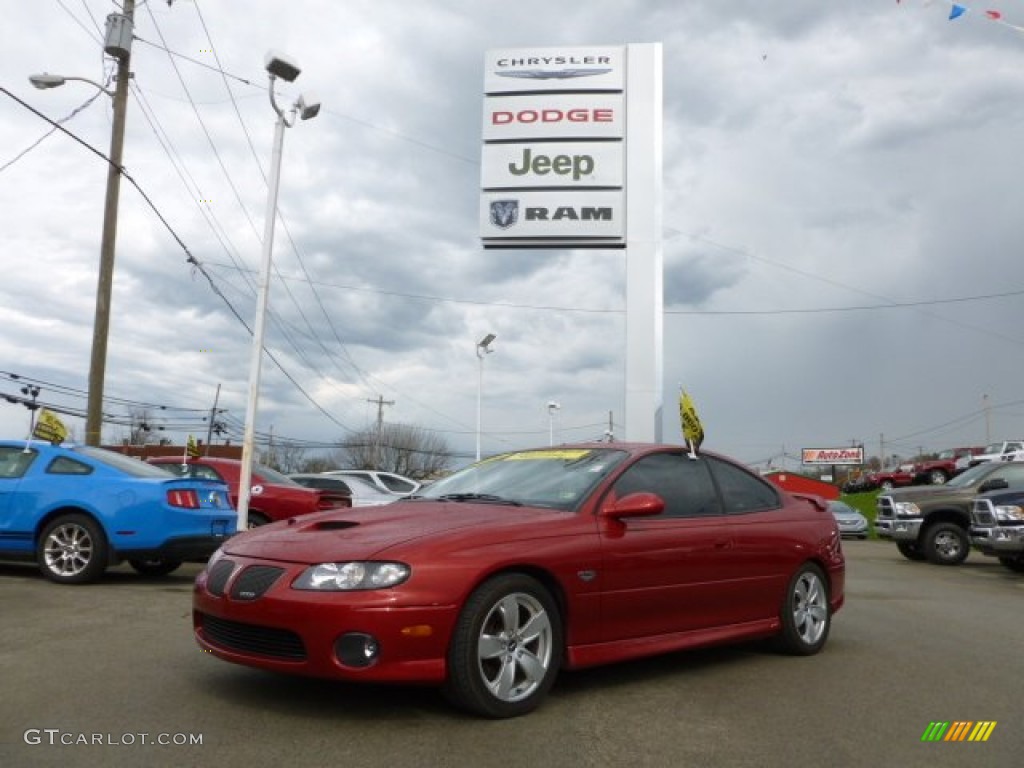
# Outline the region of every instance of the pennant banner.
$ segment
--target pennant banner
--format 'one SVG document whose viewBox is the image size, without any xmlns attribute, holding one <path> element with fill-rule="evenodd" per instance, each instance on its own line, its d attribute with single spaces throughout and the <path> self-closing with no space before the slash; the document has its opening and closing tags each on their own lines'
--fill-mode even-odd
<svg viewBox="0 0 1024 768">
<path fill-rule="evenodd" d="M 679 406 L 681 423 L 683 435 L 687 442 L 692 456 L 696 454 L 704 438 L 704 430 L 691 399 L 685 391 L 681 390 Z"/>
<path fill-rule="evenodd" d="M 200 451 L 195 437 L 190 434 L 187 439 L 186 450 L 186 454 L 188 457 L 197 458 L 200 456 Z"/>
<path fill-rule="evenodd" d="M 65 440 L 68 434 L 68 430 L 65 424 L 52 412 L 45 408 L 40 411 L 37 421 L 33 430 L 33 437 L 40 439 L 45 440 L 54 444 L 60 444 Z"/>
</svg>

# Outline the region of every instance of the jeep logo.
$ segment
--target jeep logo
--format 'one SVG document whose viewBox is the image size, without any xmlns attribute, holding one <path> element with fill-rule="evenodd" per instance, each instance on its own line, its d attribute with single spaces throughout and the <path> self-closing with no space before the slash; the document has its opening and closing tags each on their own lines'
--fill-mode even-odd
<svg viewBox="0 0 1024 768">
<path fill-rule="evenodd" d="M 525 148 L 519 166 L 514 162 L 508 164 L 508 169 L 511 174 L 521 176 L 531 173 L 538 175 L 545 175 L 549 173 L 565 176 L 571 176 L 573 181 L 578 181 L 583 177 L 593 173 L 595 165 L 594 158 L 590 155 L 557 155 L 553 157 L 542 154 L 532 156 L 530 148 Z"/>
</svg>

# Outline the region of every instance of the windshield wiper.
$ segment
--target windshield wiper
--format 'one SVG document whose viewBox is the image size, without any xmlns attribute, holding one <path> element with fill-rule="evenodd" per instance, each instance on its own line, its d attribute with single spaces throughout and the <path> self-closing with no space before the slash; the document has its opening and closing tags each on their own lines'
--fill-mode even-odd
<svg viewBox="0 0 1024 768">
<path fill-rule="evenodd" d="M 475 501 L 490 503 L 503 504 L 515 506 L 522 506 L 521 502 L 516 501 L 492 494 L 470 493 L 449 493 L 437 497 L 438 500 L 445 501 L 454 501 L 458 502 Z"/>
</svg>

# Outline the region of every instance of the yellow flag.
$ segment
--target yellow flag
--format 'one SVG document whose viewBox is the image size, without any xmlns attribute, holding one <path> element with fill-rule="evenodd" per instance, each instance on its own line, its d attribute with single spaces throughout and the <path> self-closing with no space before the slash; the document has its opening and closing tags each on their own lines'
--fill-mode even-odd
<svg viewBox="0 0 1024 768">
<path fill-rule="evenodd" d="M 48 441 L 55 444 L 61 443 L 66 439 L 68 432 L 66 425 L 53 413 L 47 409 L 43 408 L 40 412 L 33 431 L 33 437 Z"/>
<path fill-rule="evenodd" d="M 704 438 L 704 431 L 691 399 L 685 391 L 681 390 L 679 406 L 681 423 L 683 435 L 689 445 L 690 451 L 695 454 L 699 448 Z"/>
<path fill-rule="evenodd" d="M 187 439 L 186 453 L 188 457 L 198 458 L 200 455 L 200 451 L 196 440 L 194 436 L 190 434 Z"/>
</svg>

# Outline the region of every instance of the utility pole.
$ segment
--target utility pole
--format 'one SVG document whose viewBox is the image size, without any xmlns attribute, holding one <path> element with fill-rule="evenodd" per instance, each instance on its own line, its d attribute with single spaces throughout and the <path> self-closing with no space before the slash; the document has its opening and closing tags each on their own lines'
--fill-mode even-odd
<svg viewBox="0 0 1024 768">
<path fill-rule="evenodd" d="M 374 454 L 374 469 L 379 470 L 381 463 L 382 437 L 383 415 L 383 405 L 394 406 L 395 400 L 385 401 L 380 394 L 377 399 L 367 399 L 367 402 L 376 403 L 378 407 L 375 447 Z"/>
<path fill-rule="evenodd" d="M 209 422 L 204 455 L 208 456 L 214 428 L 217 411 L 217 407 L 219 400 L 219 396 L 221 389 L 221 384 L 218 382 L 213 406 L 210 411 Z"/>
<path fill-rule="evenodd" d="M 112 130 L 109 157 L 93 335 L 88 386 L 85 438 L 86 445 L 99 446 L 101 442 L 103 397 L 110 317 L 119 196 L 128 91 L 130 78 L 130 49 L 136 0 L 124 0 L 122 14 L 110 14 L 107 18 L 105 52 L 118 60 L 113 106 Z"/>
</svg>

